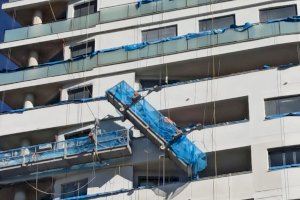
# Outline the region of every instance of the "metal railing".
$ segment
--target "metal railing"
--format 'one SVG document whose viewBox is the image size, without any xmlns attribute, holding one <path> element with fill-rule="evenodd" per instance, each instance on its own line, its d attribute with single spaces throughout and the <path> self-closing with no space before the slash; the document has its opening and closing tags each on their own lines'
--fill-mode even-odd
<svg viewBox="0 0 300 200">
<path fill-rule="evenodd" d="M 51 23 L 31 26 L 8 30 L 5 31 L 4 42 L 8 42 L 27 39 L 48 35 L 83 29 L 90 28 L 100 24 L 133 18 L 164 12 L 181 9 L 202 5 L 213 3 L 217 3 L 229 1 L 233 1 L 231 0 L 172 0 L 174 1 L 167 0 L 163 0 L 159 1 L 146 4 L 142 4 L 138 8 L 135 3 L 121 5 L 104 8 L 97 12 L 89 15 L 76 18 L 72 18 Z"/>
<path fill-rule="evenodd" d="M 213 35 L 209 35 L 192 39 L 183 38 L 171 41 L 149 45 L 143 48 L 130 51 L 125 51 L 123 48 L 115 51 L 99 53 L 93 56 L 89 56 L 83 59 L 69 61 L 42 67 L 30 68 L 24 70 L 6 73 L 0 73 L 0 85 L 8 84 L 32 80 L 80 72 L 92 70 L 93 68 L 115 64 L 150 58 L 160 56 L 173 54 L 207 48 L 214 46 L 228 45 L 229 44 L 248 41 L 277 36 L 300 33 L 300 22 L 287 22 L 281 21 L 281 22 L 257 24 L 250 28 L 242 32 L 239 32 L 232 29 L 228 29 L 223 33 Z"/>
<path fill-rule="evenodd" d="M 59 142 L 54 142 L 19 148 L 0 152 L 0 168 L 4 168 L 19 165 L 25 165 L 29 163 L 37 163 L 43 161 L 50 160 L 58 158 L 64 158 L 85 153 L 92 153 L 95 149 L 96 145 L 97 147 L 97 151 L 101 151 L 129 145 L 129 138 L 128 129 L 115 131 L 103 133 L 97 133 L 97 145 L 93 143 L 89 137 L 84 137 L 72 139 L 67 140 Z"/>
</svg>

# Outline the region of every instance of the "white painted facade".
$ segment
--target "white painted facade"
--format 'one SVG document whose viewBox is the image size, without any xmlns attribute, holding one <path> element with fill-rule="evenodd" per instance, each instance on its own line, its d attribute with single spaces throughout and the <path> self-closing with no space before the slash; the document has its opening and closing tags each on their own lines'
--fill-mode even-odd
<svg viewBox="0 0 300 200">
<path fill-rule="evenodd" d="M 0 165 L 0 196 L 6 199 L 22 200 L 41 199 L 62 199 L 62 189 L 64 184 L 84 179 L 88 180 L 86 190 L 87 195 L 98 195 L 90 199 L 164 199 L 219 200 L 274 199 L 291 200 L 300 199 L 300 167 L 271 170 L 268 151 L 273 148 L 295 146 L 300 145 L 300 116 L 290 116 L 267 120 L 265 100 L 274 98 L 300 95 L 300 33 L 295 33 L 221 45 L 160 56 L 96 67 L 88 71 L 0 85 L 0 97 L 15 110 L 26 108 L 21 112 L 0 114 L 0 152 L 21 147 L 25 138 L 32 146 L 56 141 L 64 141 L 69 135 L 91 129 L 96 119 L 106 119 L 100 125 L 100 130 L 104 132 L 125 129 L 130 130 L 132 156 L 122 157 L 103 167 L 84 169 L 38 177 L 27 174 L 6 178 Z M 38 66 L 40 59 L 49 49 L 44 50 L 36 47 L 62 42 L 61 50 L 65 61 L 72 58 L 71 47 L 94 40 L 94 51 L 142 42 L 142 31 L 174 25 L 177 25 L 177 35 L 199 32 L 199 20 L 235 15 L 235 25 L 260 22 L 260 10 L 291 5 L 295 5 L 299 16 L 300 10 L 300 0 L 233 0 L 164 12 L 99 24 L 90 28 L 0 43 L 0 51 L 8 57 L 8 51 L 29 53 L 26 59 L 29 66 Z M 159 80 L 163 82 L 170 78 L 183 83 L 169 85 L 146 97 L 149 103 L 178 123 L 192 124 L 210 104 L 215 104 L 214 111 L 209 110 L 203 112 L 210 116 L 217 113 L 220 117 L 203 129 L 191 132 L 188 137 L 200 149 L 216 159 L 220 159 L 217 155 L 225 155 L 223 162 L 228 158 L 225 172 L 217 175 L 201 177 L 197 180 L 192 180 L 169 159 L 163 157 L 164 153 L 140 133 L 128 120 L 123 121 L 120 113 L 104 98 L 85 103 L 81 102 L 60 104 L 49 103 L 58 94 L 58 102 L 68 102 L 70 90 L 88 86 L 92 86 L 91 98 L 104 97 L 106 90 L 124 80 L 137 91 L 142 89 L 142 80 Z M 19 0 L 2 4 L 2 8 L 9 13 L 22 13 L 29 16 L 34 13 L 27 26 L 38 26 L 48 15 L 43 13 L 51 1 L 54 8 L 56 3 L 65 5 L 65 20 L 74 18 L 74 7 L 89 1 L 85 0 L 74 1 L 56 0 L 49 1 Z M 176 177 L 179 181 L 156 185 L 150 188 L 143 186 L 142 177 L 146 177 L 147 184 L 149 177 Z M 97 11 L 112 8 L 119 5 L 134 4 L 135 0 L 122 0 L 112 2 L 108 0 L 97 0 Z M 234 153 L 227 153 L 242 148 L 247 148 L 250 153 L 237 158 L 231 158 Z M 250 169 L 239 170 L 235 163 L 238 158 L 241 163 L 250 162 Z M 9 174 L 16 174 L 27 166 L 20 166 L 10 170 Z M 282 70 L 276 66 L 293 63 L 293 67 Z M 235 108 L 234 101 L 246 107 L 246 111 Z M 238 115 L 239 120 L 230 120 L 231 113 Z M 189 112 L 197 109 L 201 110 L 190 117 Z M 214 74 L 212 79 L 206 79 L 210 72 Z M 233 169 L 227 168 L 232 159 Z M 261 69 L 265 65 L 273 66 L 267 69 Z M 223 107 L 216 107 L 219 101 Z M 191 123 L 186 122 L 184 115 Z M 70 160 L 68 167 L 73 166 Z M 84 158 L 78 157 L 77 162 Z"/>
</svg>

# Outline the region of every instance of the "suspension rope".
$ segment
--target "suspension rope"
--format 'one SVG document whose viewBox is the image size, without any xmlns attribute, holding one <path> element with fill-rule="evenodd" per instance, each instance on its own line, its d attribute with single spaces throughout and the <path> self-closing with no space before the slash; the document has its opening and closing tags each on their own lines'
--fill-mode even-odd
<svg viewBox="0 0 300 200">
<path fill-rule="evenodd" d="M 24 182 L 30 186 L 30 187 L 39 192 L 44 194 L 51 195 L 61 195 L 73 193 L 80 190 L 84 188 L 94 181 L 96 177 L 95 172 L 95 164 L 94 155 L 93 157 L 93 168 L 92 172 L 93 176 L 90 181 L 89 181 L 84 185 L 72 191 L 66 192 L 55 193 L 53 192 L 48 192 L 38 188 L 36 184 L 36 186 L 34 186 L 27 181 Z M 38 178 L 38 172 L 37 170 L 37 175 L 36 175 Z M 37 169 L 38 171 L 38 168 Z"/>
</svg>

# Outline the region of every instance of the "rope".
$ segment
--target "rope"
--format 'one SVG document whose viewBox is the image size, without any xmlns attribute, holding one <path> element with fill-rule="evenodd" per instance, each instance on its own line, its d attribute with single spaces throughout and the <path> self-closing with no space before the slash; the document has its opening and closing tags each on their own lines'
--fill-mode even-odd
<svg viewBox="0 0 300 200">
<path fill-rule="evenodd" d="M 80 187 L 75 190 L 68 192 L 61 193 L 57 193 L 47 192 L 42 190 L 37 187 L 34 186 L 27 181 L 24 182 L 29 185 L 32 188 L 41 193 L 49 195 L 61 195 L 73 193 L 82 189 L 90 184 L 96 177 L 93 177 L 89 182 L 84 185 Z"/>
<path fill-rule="evenodd" d="M 34 186 L 27 181 L 24 182 L 29 185 L 32 188 L 38 192 L 49 195 L 61 195 L 73 193 L 82 189 L 89 185 L 92 181 L 93 182 L 96 177 L 95 170 L 95 164 L 94 155 L 93 157 L 93 168 L 92 175 L 93 173 L 93 178 L 84 185 L 80 187 L 75 190 L 67 192 L 54 193 L 52 192 L 47 192 L 38 188 L 37 185 L 37 179 L 36 182 L 36 186 Z M 38 177 L 38 172 L 37 170 L 37 176 L 35 177 Z M 38 171 L 38 168 L 37 169 Z"/>
</svg>

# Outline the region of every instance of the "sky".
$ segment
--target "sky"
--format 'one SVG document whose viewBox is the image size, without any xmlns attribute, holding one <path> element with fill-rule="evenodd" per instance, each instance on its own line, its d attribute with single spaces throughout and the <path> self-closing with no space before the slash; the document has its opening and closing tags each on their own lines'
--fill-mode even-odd
<svg viewBox="0 0 300 200">
<path fill-rule="evenodd" d="M 19 24 L 14 22 L 1 8 L 0 11 L 0 42 L 3 42 L 4 34 L 4 30 L 8 29 L 15 28 L 19 27 Z M 16 67 L 16 65 L 8 60 L 6 57 L 1 54 L 0 55 L 0 70 L 8 68 L 7 69 L 17 68 Z M 10 110 L 10 108 L 0 100 L 0 112 Z M 8 0 L 0 0 L 0 7 L 2 7 L 2 3 L 6 2 Z"/>
</svg>

